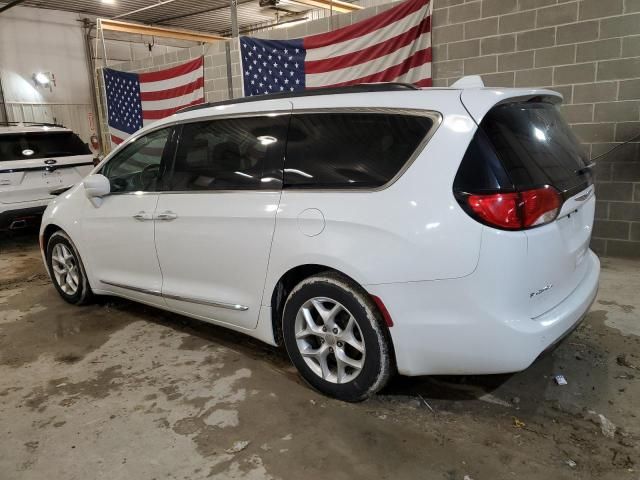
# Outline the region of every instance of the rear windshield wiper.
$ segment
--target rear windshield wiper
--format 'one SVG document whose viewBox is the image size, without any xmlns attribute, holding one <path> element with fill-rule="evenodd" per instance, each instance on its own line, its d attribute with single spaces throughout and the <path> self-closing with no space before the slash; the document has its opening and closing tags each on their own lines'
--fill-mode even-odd
<svg viewBox="0 0 640 480">
<path fill-rule="evenodd" d="M 577 175 L 581 175 L 587 173 L 595 167 L 596 163 L 597 162 L 591 162 L 585 166 L 576 170 L 574 170 L 574 173 Z"/>
</svg>

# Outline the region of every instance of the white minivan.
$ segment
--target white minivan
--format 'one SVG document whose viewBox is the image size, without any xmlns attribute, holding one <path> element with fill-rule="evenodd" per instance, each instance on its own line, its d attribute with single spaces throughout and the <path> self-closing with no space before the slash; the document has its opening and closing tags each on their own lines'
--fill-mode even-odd
<svg viewBox="0 0 640 480">
<path fill-rule="evenodd" d="M 94 295 L 116 295 L 239 331 L 274 345 L 284 345 L 294 365 L 309 384 L 328 395 L 350 401 L 362 400 L 380 389 L 394 372 L 405 375 L 502 373 L 522 370 L 576 326 L 595 299 L 600 263 L 589 247 L 595 202 L 590 165 L 557 108 L 562 96 L 549 90 L 486 88 L 418 88 L 402 84 L 376 84 L 236 100 L 190 108 L 138 132 L 106 158 L 84 181 L 56 199 L 44 214 L 40 240 L 45 262 L 56 289 L 66 301 L 82 305 Z"/>
<path fill-rule="evenodd" d="M 94 167 L 94 157 L 89 148 L 72 130 L 54 124 L 14 122 L 15 123 L 0 123 L 0 231 L 21 229 L 32 224 L 37 225 L 43 212 L 57 190 L 74 185 L 82 180 Z"/>
</svg>

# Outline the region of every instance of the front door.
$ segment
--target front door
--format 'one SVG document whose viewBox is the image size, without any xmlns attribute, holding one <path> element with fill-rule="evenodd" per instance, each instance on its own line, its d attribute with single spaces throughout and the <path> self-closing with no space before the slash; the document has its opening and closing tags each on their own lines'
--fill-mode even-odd
<svg viewBox="0 0 640 480">
<path fill-rule="evenodd" d="M 213 120 L 185 124 L 182 128 L 170 184 L 171 192 L 160 195 L 156 209 L 156 246 L 163 275 L 162 293 L 171 309 L 204 319 L 247 328 L 255 328 L 260 308 L 282 182 L 282 165 L 289 114 Z M 283 102 L 283 107 L 290 109 L 289 102 Z"/>
<path fill-rule="evenodd" d="M 173 144 L 170 140 L 172 129 L 166 128 L 149 133 L 135 140 L 109 160 L 100 172 L 109 179 L 112 193 L 104 197 L 102 203 L 98 208 L 87 200 L 83 217 L 83 229 L 84 243 L 91 251 L 87 258 L 91 271 L 100 282 L 99 289 L 119 294 L 133 299 L 150 303 L 163 303 L 160 295 L 162 278 L 154 241 L 154 213 L 162 185 L 165 160 L 169 159 Z"/>
</svg>

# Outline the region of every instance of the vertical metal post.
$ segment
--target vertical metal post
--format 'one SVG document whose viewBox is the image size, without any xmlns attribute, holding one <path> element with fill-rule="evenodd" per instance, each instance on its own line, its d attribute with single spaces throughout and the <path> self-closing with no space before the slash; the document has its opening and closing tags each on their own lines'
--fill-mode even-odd
<svg viewBox="0 0 640 480">
<path fill-rule="evenodd" d="M 6 100 L 4 96 L 4 93 L 2 83 L 1 72 L 0 74 L 0 104 L 2 108 L 0 110 L 0 122 L 8 122 L 9 120 L 8 111 L 6 105 Z"/>
<path fill-rule="evenodd" d="M 107 55 L 106 45 L 104 35 L 104 30 L 102 27 L 101 21 L 100 17 L 97 21 L 97 36 L 99 36 L 101 41 L 103 57 L 103 66 L 108 66 Z M 95 40 L 98 41 L 98 39 Z"/>
<path fill-rule="evenodd" d="M 96 128 L 98 137 L 103 143 L 102 127 L 98 102 L 96 94 L 97 92 L 95 78 L 95 69 L 91 44 L 91 31 L 93 27 L 87 18 L 83 20 L 84 32 L 84 37 L 85 55 L 89 77 L 91 92 L 92 105 L 96 119 Z"/>
<path fill-rule="evenodd" d="M 332 32 L 334 28 L 333 21 L 333 2 L 334 1 L 330 0 L 330 29 Z"/>
<path fill-rule="evenodd" d="M 227 82 L 228 90 L 228 99 L 234 99 L 233 90 L 232 70 L 231 63 L 231 50 L 229 41 L 225 41 L 226 65 Z"/>
<path fill-rule="evenodd" d="M 237 4 L 238 6 L 237 0 L 230 0 L 230 10 L 231 18 L 232 36 L 235 40 L 239 35 L 239 30 L 237 12 Z"/>
<path fill-rule="evenodd" d="M 234 99 L 233 88 L 233 83 L 231 61 L 231 46 L 229 41 L 225 41 L 225 46 L 226 60 L 227 74 L 228 94 L 230 99 Z M 239 34 L 238 18 L 237 13 L 238 0 L 230 0 L 231 31 L 232 35 L 232 42 L 236 42 L 238 40 Z"/>
</svg>

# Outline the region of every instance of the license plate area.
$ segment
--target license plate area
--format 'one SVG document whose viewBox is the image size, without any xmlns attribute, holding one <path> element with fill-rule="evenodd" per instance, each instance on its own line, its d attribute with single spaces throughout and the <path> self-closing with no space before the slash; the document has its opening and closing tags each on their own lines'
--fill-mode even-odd
<svg viewBox="0 0 640 480">
<path fill-rule="evenodd" d="M 43 171 L 41 174 L 44 181 L 47 185 L 52 186 L 57 186 L 62 185 L 64 174 L 59 170 L 55 170 L 51 171 Z"/>
</svg>

